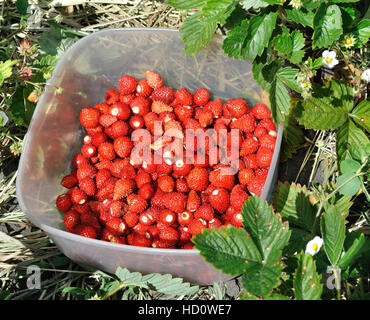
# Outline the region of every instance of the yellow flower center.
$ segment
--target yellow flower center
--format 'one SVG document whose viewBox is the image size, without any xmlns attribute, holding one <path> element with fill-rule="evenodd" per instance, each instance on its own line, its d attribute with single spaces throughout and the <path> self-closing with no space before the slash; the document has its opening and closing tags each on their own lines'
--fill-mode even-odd
<svg viewBox="0 0 370 320">
<path fill-rule="evenodd" d="M 319 250 L 318 249 L 318 244 L 314 243 L 313 245 L 312 243 L 312 249 L 315 251 Z"/>
<path fill-rule="evenodd" d="M 345 41 L 346 46 L 347 45 L 351 45 L 353 42 L 351 38 L 346 38 Z"/>
<path fill-rule="evenodd" d="M 304 88 L 308 87 L 308 83 L 306 82 L 302 82 L 302 87 Z"/>
<path fill-rule="evenodd" d="M 333 59 L 329 57 L 328 57 L 325 59 L 328 64 L 330 64 L 331 63 Z"/>
</svg>

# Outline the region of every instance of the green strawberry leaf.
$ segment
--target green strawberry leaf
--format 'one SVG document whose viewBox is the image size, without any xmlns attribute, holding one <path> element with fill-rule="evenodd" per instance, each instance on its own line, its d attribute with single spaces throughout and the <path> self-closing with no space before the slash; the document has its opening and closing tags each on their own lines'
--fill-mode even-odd
<svg viewBox="0 0 370 320">
<path fill-rule="evenodd" d="M 328 259 L 333 266 L 336 266 L 340 258 L 343 248 L 345 237 L 346 230 L 344 217 L 340 213 L 335 206 L 330 206 L 323 215 L 321 219 L 321 233 L 323 238 L 324 248 Z"/>
<path fill-rule="evenodd" d="M 313 26 L 314 24 L 313 43 L 313 48 L 319 47 L 320 48 L 327 48 L 331 46 L 336 39 L 337 41 L 342 33 L 342 18 L 340 8 L 336 5 L 328 5 L 323 3 L 318 9 L 314 17 Z"/>
<path fill-rule="evenodd" d="M 323 289 L 323 285 L 320 283 L 321 277 L 317 274 L 315 261 L 314 261 L 312 256 L 308 254 L 304 254 L 302 251 L 298 257 L 298 264 L 293 281 L 293 285 L 295 294 L 297 300 L 320 300 Z"/>
<path fill-rule="evenodd" d="M 294 9 L 286 8 L 285 11 L 287 15 L 288 19 L 292 20 L 297 23 L 303 25 L 304 27 L 308 26 L 312 28 L 313 26 L 314 13 L 313 12 L 302 9 Z"/>
<path fill-rule="evenodd" d="M 359 162 L 352 159 L 345 159 L 344 161 L 340 162 L 340 171 L 342 174 L 349 173 L 354 173 L 358 171 L 360 169 L 361 165 Z"/>
<path fill-rule="evenodd" d="M 226 227 L 215 228 L 211 230 L 204 228 L 202 234 L 197 234 L 193 240 L 196 249 L 200 250 L 200 255 L 204 257 L 206 261 L 212 264 L 215 268 L 220 269 L 224 272 L 233 275 L 239 275 L 247 272 L 252 264 L 254 265 L 259 263 L 262 259 L 261 255 L 257 247 L 251 238 L 246 233 L 244 229 L 238 229 L 230 225 Z M 250 261 L 247 265 L 246 261 Z"/>
<path fill-rule="evenodd" d="M 366 239 L 363 233 L 361 233 L 358 237 L 354 239 L 351 246 L 347 249 L 340 259 L 338 263 L 338 266 L 343 270 L 353 264 L 354 260 L 360 256 L 362 252 L 362 249 L 365 243 Z"/>
<path fill-rule="evenodd" d="M 272 289 L 278 285 L 282 269 L 281 259 L 282 255 L 282 249 L 288 244 L 290 233 L 287 222 L 283 223 L 280 216 L 272 211 L 272 207 L 258 197 L 253 195 L 244 205 L 242 209 L 243 220 L 243 225 L 246 230 L 236 228 L 230 225 L 226 227 L 216 228 L 210 230 L 204 228 L 202 234 L 197 234 L 193 240 L 196 249 L 200 250 L 200 255 L 204 257 L 206 261 L 212 264 L 216 268 L 220 269 L 224 272 L 233 275 L 243 275 L 242 282 L 245 289 L 253 295 L 266 295 L 270 293 Z"/>
<path fill-rule="evenodd" d="M 275 209 L 281 214 L 284 219 L 288 220 L 291 225 L 298 227 L 309 232 L 311 232 L 317 210 L 314 205 L 312 205 L 309 199 L 310 193 L 305 187 L 294 183 L 290 184 L 287 182 L 283 183 L 279 182 L 275 191 L 273 199 L 273 205 Z"/>
<path fill-rule="evenodd" d="M 283 136 L 280 154 L 280 161 L 285 161 L 291 158 L 296 151 L 297 148 L 303 143 L 304 139 L 304 134 L 302 129 L 294 118 L 290 117 L 285 119 L 284 125 Z"/>
<path fill-rule="evenodd" d="M 226 23 L 226 21 L 235 8 L 236 4 L 235 0 L 208 0 L 205 4 L 203 8 L 186 19 L 180 29 L 182 36 L 181 40 L 185 43 L 185 54 L 194 54 L 207 45 L 212 38 L 217 27 L 218 21 L 222 24 Z"/>
<path fill-rule="evenodd" d="M 366 134 L 359 128 L 350 120 L 349 120 L 338 128 L 337 132 L 336 141 L 336 148 L 338 161 L 339 163 L 343 161 L 348 158 L 362 161 L 364 157 L 368 156 L 370 141 Z"/>
<path fill-rule="evenodd" d="M 228 31 L 226 36 L 223 42 L 222 47 L 224 51 L 229 57 L 233 57 L 235 59 L 243 58 L 243 54 L 242 54 L 244 42 L 247 36 L 248 24 L 248 20 L 243 20 L 241 24 L 233 28 L 229 31 Z"/>
<path fill-rule="evenodd" d="M 279 52 L 280 54 L 284 55 L 288 55 L 292 52 L 293 48 L 293 41 L 291 36 L 290 35 L 290 34 L 283 33 L 276 36 L 272 39 L 272 42 L 275 50 Z"/>
<path fill-rule="evenodd" d="M 351 113 L 350 116 L 356 123 L 370 133 L 370 99 L 364 99 L 359 103 Z"/>
<path fill-rule="evenodd" d="M 242 53 L 243 57 L 247 59 L 254 60 L 257 56 L 261 56 L 264 50 L 267 46 L 271 37 L 273 30 L 274 30 L 277 17 L 277 12 L 270 12 L 268 13 L 262 13 L 250 19 L 247 31 L 247 35 L 245 40 L 243 44 L 243 48 Z"/>
<path fill-rule="evenodd" d="M 341 175 L 337 178 L 337 183 L 340 187 L 343 183 L 343 186 L 337 191 L 341 194 L 347 196 L 352 196 L 356 194 L 360 188 L 361 186 L 361 181 L 359 177 L 354 177 L 353 178 L 354 174 L 353 172 L 348 172 Z M 351 159 L 347 159 L 345 161 L 349 160 Z"/>
</svg>

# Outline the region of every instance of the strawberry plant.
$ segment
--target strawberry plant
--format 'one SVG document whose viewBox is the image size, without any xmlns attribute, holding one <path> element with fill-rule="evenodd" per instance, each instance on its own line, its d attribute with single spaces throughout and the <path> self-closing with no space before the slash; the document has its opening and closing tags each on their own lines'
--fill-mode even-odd
<svg viewBox="0 0 370 320">
<path fill-rule="evenodd" d="M 291 157 L 293 149 L 302 143 L 302 135 L 296 121 L 306 128 L 319 130 L 338 129 L 338 158 L 339 162 L 348 157 L 354 157 L 343 149 L 361 140 L 361 144 L 354 151 L 358 156 L 365 153 L 369 146 L 370 141 L 367 137 L 370 105 L 366 90 L 368 78 L 366 68 L 369 62 L 367 54 L 370 26 L 370 17 L 368 7 L 361 2 L 340 0 L 324 1 L 293 0 L 289 1 L 272 0 L 260 1 L 240 0 L 242 1 L 228 0 L 216 1 L 210 0 L 196 1 L 168 0 L 170 4 L 185 13 L 192 12 L 185 20 L 180 29 L 186 54 L 194 54 L 209 43 L 218 28 L 225 35 L 222 46 L 225 54 L 235 59 L 249 60 L 252 64 L 253 75 L 258 84 L 269 93 L 272 116 L 276 124 L 284 121 L 285 127 L 283 157 Z"/>
</svg>

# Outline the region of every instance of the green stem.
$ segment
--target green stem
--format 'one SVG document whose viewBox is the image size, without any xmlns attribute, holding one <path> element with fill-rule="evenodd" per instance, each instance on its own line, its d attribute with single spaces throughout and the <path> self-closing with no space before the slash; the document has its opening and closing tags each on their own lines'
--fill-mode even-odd
<svg viewBox="0 0 370 320">
<path fill-rule="evenodd" d="M 337 267 L 333 268 L 333 271 L 335 279 L 337 291 L 337 299 L 340 300 L 341 300 L 340 282 L 339 275 L 337 272 L 337 268 L 335 268 Z"/>
</svg>

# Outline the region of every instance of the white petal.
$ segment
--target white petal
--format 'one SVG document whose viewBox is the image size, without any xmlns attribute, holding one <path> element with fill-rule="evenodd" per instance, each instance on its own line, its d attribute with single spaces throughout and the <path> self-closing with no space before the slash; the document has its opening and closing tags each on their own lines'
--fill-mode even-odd
<svg viewBox="0 0 370 320">
<path fill-rule="evenodd" d="M 328 55 L 330 58 L 335 59 L 336 57 L 336 52 L 334 51 L 330 51 Z"/>
<path fill-rule="evenodd" d="M 326 58 L 327 57 L 328 57 L 330 52 L 328 51 L 330 50 L 325 50 L 324 52 L 323 50 L 322 57 Z"/>
</svg>

